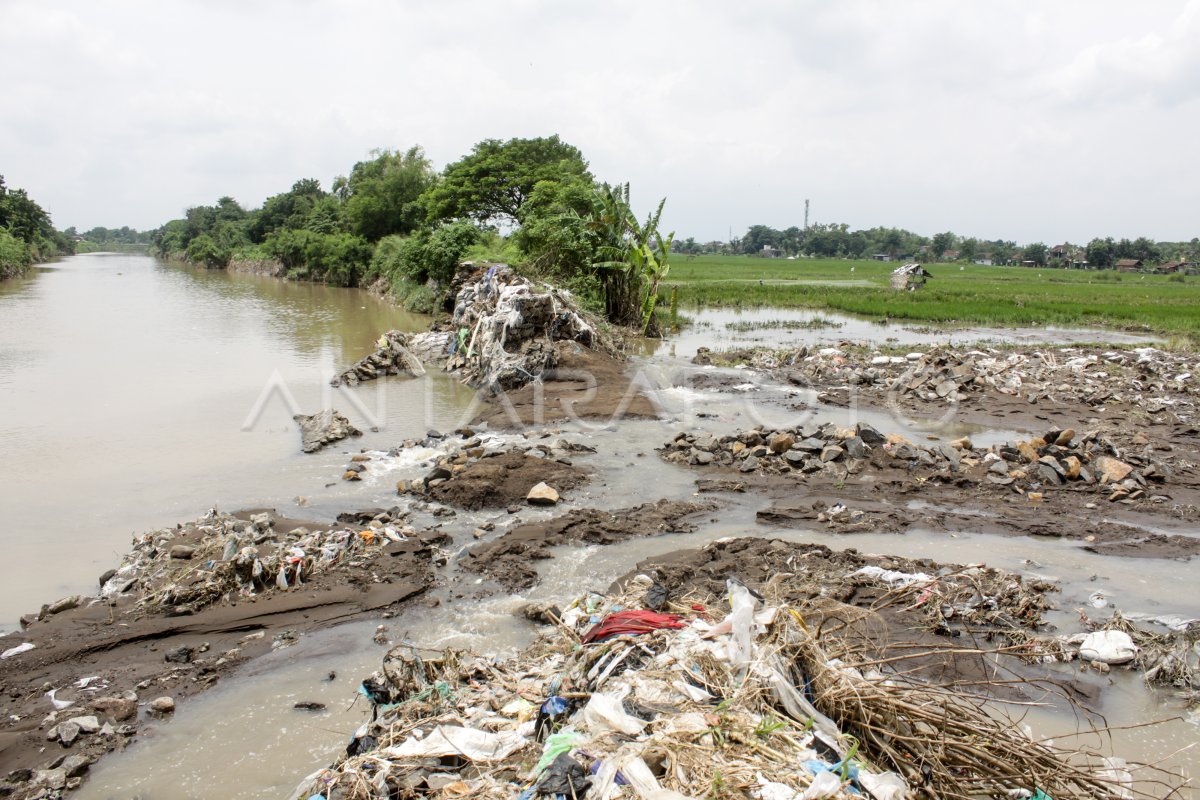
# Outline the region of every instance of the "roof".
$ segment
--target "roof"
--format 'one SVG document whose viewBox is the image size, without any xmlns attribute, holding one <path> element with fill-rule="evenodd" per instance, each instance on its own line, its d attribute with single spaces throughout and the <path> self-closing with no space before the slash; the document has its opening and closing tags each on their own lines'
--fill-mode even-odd
<svg viewBox="0 0 1200 800">
<path fill-rule="evenodd" d="M 1139 259 L 1120 259 L 1116 261 L 1116 267 L 1128 267 L 1141 266 L 1143 262 Z"/>
<path fill-rule="evenodd" d="M 931 277 L 933 276 L 918 263 L 909 263 L 895 269 L 892 274 L 895 275 L 909 275 L 925 277 Z"/>
</svg>

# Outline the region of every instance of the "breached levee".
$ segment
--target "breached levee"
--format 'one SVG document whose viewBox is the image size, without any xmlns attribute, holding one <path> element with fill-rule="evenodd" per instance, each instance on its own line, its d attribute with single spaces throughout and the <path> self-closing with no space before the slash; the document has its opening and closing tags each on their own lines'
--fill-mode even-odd
<svg viewBox="0 0 1200 800">
<path fill-rule="evenodd" d="M 478 267 L 468 261 L 461 266 L 451 318 L 436 322 L 430 331 L 410 334 L 391 330 L 381 336 L 376 350 L 333 379 L 333 385 L 351 385 L 392 375 L 421 376 L 427 365 L 454 374 L 501 410 L 483 413 L 483 421 L 509 427 L 567 418 L 656 417 L 657 411 L 636 382 L 624 375 L 624 356 L 620 340 L 607 325 L 588 314 L 568 291 L 524 278 L 502 263 Z"/>
<path fill-rule="evenodd" d="M 651 559 L 605 594 L 590 593 L 544 613 L 551 630 L 515 656 L 503 660 L 461 651 L 429 651 L 412 642 L 395 646 L 361 688 L 377 712 L 352 735 L 344 757 L 301 781 L 291 800 L 414 800 L 425 797 L 693 800 L 711 797 L 750 797 L 786 800 L 853 797 L 894 800 L 923 796 L 962 800 L 978 797 L 1047 798 L 1162 797 L 1180 777 L 1079 746 L 1037 738 L 1021 721 L 1031 699 L 1045 703 L 1054 687 L 1020 679 L 1044 670 L 1045 653 L 1033 639 L 1054 586 L 986 567 L 945 565 L 745 537 Z"/>
</svg>

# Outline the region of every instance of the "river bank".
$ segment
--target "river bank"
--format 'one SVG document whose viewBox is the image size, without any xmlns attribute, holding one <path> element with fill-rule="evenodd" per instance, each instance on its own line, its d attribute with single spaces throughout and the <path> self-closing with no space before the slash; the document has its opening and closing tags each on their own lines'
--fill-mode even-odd
<svg viewBox="0 0 1200 800">
<path fill-rule="evenodd" d="M 605 572 L 617 578 L 652 554 L 737 533 L 764 540 L 781 535 L 892 554 L 959 548 L 958 562 L 1004 560 L 1013 571 L 1039 574 L 1060 558 L 1082 565 L 1051 579 L 1061 590 L 1045 620 L 1064 635 L 1090 630 L 1073 612 L 1099 590 L 1110 599 L 1087 613 L 1101 624 L 1115 606 L 1130 614 L 1200 616 L 1192 599 L 1165 595 L 1156 588 L 1184 578 L 1195 537 L 1195 398 L 1186 357 L 1152 351 L 1122 351 L 1128 361 L 1108 361 L 1104 349 L 1068 351 L 1040 344 L 993 382 L 996 354 L 971 355 L 973 348 L 915 349 L 912 361 L 878 346 L 736 353 L 717 366 L 678 358 L 634 359 L 620 370 L 624 387 L 583 415 L 553 395 L 537 402 L 529 385 L 526 407 L 558 408 L 555 425 L 532 419 L 533 427 L 492 424 L 439 436 L 384 434 L 305 465 L 337 488 L 362 487 L 400 512 L 372 527 L 373 514 L 350 517 L 332 529 L 324 512 L 307 523 L 276 523 L 272 534 L 285 539 L 297 527 L 361 534 L 388 528 L 429 552 L 403 558 L 419 575 L 420 592 L 391 608 L 381 640 L 437 647 L 442 635 L 458 636 L 492 626 L 500 635 L 479 645 L 514 646 L 536 630 L 518 611 L 533 596 L 563 607 L 578 595 L 579 583 L 606 593 Z M 205 687 L 208 674 L 234 682 L 269 651 L 274 635 L 293 628 L 303 641 L 337 619 L 384 619 L 360 596 L 330 619 L 307 605 L 309 590 L 262 586 L 254 603 L 234 598 L 188 616 L 159 618 L 165 634 L 126 648 L 142 650 L 137 704 L 155 700 L 158 686 L 181 698 Z M 9 704 L 30 728 L 29 768 L 43 768 L 78 751 L 45 744 L 46 733 L 71 717 L 43 718 L 53 708 L 41 685 L 72 690 L 71 682 L 97 674 L 118 695 L 128 682 L 110 661 L 90 672 L 70 656 L 40 683 L 34 669 L 21 677 L 20 660 L 49 652 L 50 635 L 3 664 Z M 522 465 L 538 459 L 550 469 L 515 478 L 526 483 L 480 508 L 469 501 L 500 481 L 474 472 L 504 461 L 515 446 Z M 1071 472 L 1070 457 L 1099 475 L 1094 459 L 1111 457 L 1131 469 L 1118 480 L 1066 478 L 1045 457 Z M 82 605 L 29 627 L 30 636 L 88 613 L 95 630 L 112 629 L 102 615 L 110 605 Z M 581 481 L 558 486 L 558 503 L 536 507 L 523 499 L 535 483 L 551 483 L 569 471 Z M 631 386 L 658 418 L 622 420 L 618 411 Z M 85 792 L 94 797 L 122 795 L 104 761 Z M 699 586 L 684 559 L 662 576 L 684 594 Z M 505 393 L 474 412 L 476 421 L 507 414 Z M 966 365 L 971 379 L 939 394 L 942 374 Z M 313 572 L 316 593 L 345 589 L 345 575 L 331 571 L 328 585 Z M 165 654 L 210 644 L 183 667 Z M 1157 690 L 1170 713 L 1188 713 L 1169 691 Z M 892 385 L 910 372 L 901 401 L 889 403 Z M 143 707 L 135 712 L 144 725 L 170 727 Z M 298 603 L 299 617 L 256 611 Z M 348 459 L 363 468 L 358 481 L 342 481 Z M 1022 396 L 1001 391 L 1012 374 L 1021 377 Z M 970 420 L 971 447 L 961 443 L 960 411 Z M 570 388 L 576 398 L 587 394 L 587 382 L 577 375 Z M 475 619 L 494 602 L 499 614 L 485 624 Z M 198 553 L 177 562 L 224 563 Z M 138 738 L 123 760 L 152 747 Z M 741 574 L 752 558 L 717 569 Z M 93 709 L 88 694 L 66 714 Z M 213 616 L 220 610 L 241 616 L 232 625 Z M 375 555 L 356 574 L 377 574 Z M 377 384 L 415 384 L 419 379 L 397 377 Z M 240 656 L 215 666 L 228 650 L 241 648 Z M 247 631 L 265 635 L 240 645 Z M 343 496 L 339 512 L 357 507 Z M 921 427 L 941 416 L 943 427 Z M 329 509 L 328 499 L 305 509 Z M 177 627 L 202 620 L 200 630 Z M 1031 459 L 1018 443 L 1039 452 Z"/>
</svg>

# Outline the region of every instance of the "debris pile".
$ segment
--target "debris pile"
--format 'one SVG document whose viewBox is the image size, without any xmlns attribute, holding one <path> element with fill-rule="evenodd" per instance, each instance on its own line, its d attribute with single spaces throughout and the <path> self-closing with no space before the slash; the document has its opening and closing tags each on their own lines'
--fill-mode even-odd
<svg viewBox="0 0 1200 800">
<path fill-rule="evenodd" d="M 462 374 L 466 382 L 475 387 L 507 390 L 517 388 L 537 379 L 560 362 L 561 347 L 588 348 L 616 355 L 616 343 L 579 309 L 570 293 L 544 284 L 539 286 L 517 274 L 503 263 L 480 268 L 465 281 L 456 296 L 444 368 Z"/>
<path fill-rule="evenodd" d="M 896 354 L 845 342 L 836 347 L 811 349 L 806 346 L 790 350 L 748 349 L 719 353 L 701 347 L 692 362 L 702 365 L 729 366 L 743 365 L 769 371 L 781 371 L 791 383 L 808 386 L 872 387 L 896 396 L 931 402 L 963 402 L 991 391 L 1036 403 L 1043 401 L 1076 402 L 1093 407 L 1125 403 L 1156 413 L 1169 409 L 1185 421 L 1194 415 L 1200 390 L 1196 379 L 1200 366 L 1194 354 L 1170 352 L 1148 347 L 1125 350 L 1107 350 L 1079 347 L 1047 348 L 1030 352 L 1012 352 L 1002 349 L 949 350 L 940 348 Z"/>
<path fill-rule="evenodd" d="M 1053 430 L 1027 441 L 982 448 L 973 447 L 968 438 L 930 445 L 916 444 L 894 433 L 886 436 L 867 424 L 851 428 L 828 424 L 806 433 L 802 427 L 768 430 L 763 427 L 720 437 L 711 434 L 682 432 L 659 450 L 666 461 L 691 465 L 734 468 L 743 473 L 774 474 L 825 474 L 839 478 L 872 470 L 898 469 L 916 474 L 920 481 L 941 477 L 955 482 L 1004 486 L 1023 493 L 1067 485 L 1092 487 L 1112 501 L 1131 503 L 1156 497 L 1154 490 L 1172 475 L 1169 466 L 1144 454 L 1124 453 L 1105 437 L 1094 431 L 1078 436 L 1073 429 Z"/>
<path fill-rule="evenodd" d="M 390 331 L 381 335 L 376 344 L 376 350 L 331 380 L 331 385 L 335 387 L 342 385 L 354 386 L 364 381 L 374 380 L 381 377 L 406 374 L 418 377 L 426 373 L 420 359 L 409 348 L 409 335 L 398 331 Z"/>
<path fill-rule="evenodd" d="M 409 549 L 422 543 L 413 528 L 404 524 L 404 515 L 399 508 L 376 512 L 367 519 L 344 514 L 345 526 L 323 531 L 298 526 L 287 531 L 276 529 L 274 516 L 267 512 L 251 515 L 249 521 L 213 510 L 196 522 L 137 536 L 119 568 L 103 577 L 100 596 L 108 599 L 135 592 L 139 608 L 149 612 L 191 613 L 222 600 L 253 596 L 288 589 L 312 581 L 319 575 L 344 568 L 358 568 L 396 549 Z"/>
<path fill-rule="evenodd" d="M 652 798 L 656 800 L 747 796 L 785 800 L 864 797 L 903 800 L 920 791 L 955 800 L 985 796 L 1079 798 L 1156 796 L 1154 778 L 1135 785 L 1132 775 L 1152 770 L 1035 738 L 982 686 L 959 680 L 932 681 L 912 675 L 911 662 L 922 655 L 904 644 L 888 650 L 867 632 L 873 613 L 831 601 L 790 603 L 780 599 L 781 580 L 763 588 L 765 598 L 735 580 L 726 582 L 726 602 L 706 595 L 678 595 L 643 574 L 626 583 L 622 596 L 585 595 L 562 611 L 544 611 L 554 628 L 516 657 L 501 661 L 453 651 L 431 653 L 406 642 L 388 652 L 381 670 L 363 682 L 361 692 L 374 706 L 373 720 L 356 731 L 340 761 L 303 779 L 292 800 L 403 800 L 428 796 L 496 798 Z M 945 599 L 927 590 L 955 577 L 880 572 L 842 577 L 889 592 L 891 586 L 912 587 L 934 603 Z M 967 602 L 974 592 L 967 571 L 958 570 L 962 590 L 949 600 Z"/>
<path fill-rule="evenodd" d="M 299 426 L 302 439 L 302 450 L 306 453 L 313 453 L 328 445 L 352 436 L 361 436 L 362 432 L 353 426 L 347 417 L 333 409 L 326 409 L 316 414 L 310 415 L 297 414 L 292 418 Z"/>
</svg>

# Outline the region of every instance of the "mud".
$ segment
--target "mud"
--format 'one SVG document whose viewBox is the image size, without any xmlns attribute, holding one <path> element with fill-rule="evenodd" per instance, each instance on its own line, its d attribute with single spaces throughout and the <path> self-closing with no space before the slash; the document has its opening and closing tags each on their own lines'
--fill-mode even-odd
<svg viewBox="0 0 1200 800">
<path fill-rule="evenodd" d="M 464 509 L 501 508 L 525 504 L 530 489 L 539 483 L 546 483 L 561 494 L 587 481 L 588 473 L 575 466 L 521 452 L 508 452 L 464 465 L 458 472 L 449 471 L 448 477 L 427 481 L 429 497 L 438 502 Z"/>
<path fill-rule="evenodd" d="M 573 343 L 558 342 L 555 346 L 558 351 L 557 366 L 543 373 L 538 381 L 502 392 L 492 399 L 492 403 L 475 419 L 475 424 L 484 423 L 495 429 L 508 429 L 574 420 L 595 420 L 615 423 L 622 419 L 654 419 L 660 415 L 657 408 L 630 374 L 626 363 L 617 360 L 608 354 L 585 349 Z"/>
<path fill-rule="evenodd" d="M 468 551 L 463 568 L 490 577 L 509 591 L 519 591 L 535 585 L 538 576 L 537 562 L 552 558 L 551 547 L 571 543 L 582 543 L 604 545 L 632 538 L 694 531 L 698 517 L 717 508 L 715 503 L 695 503 L 661 500 L 655 503 L 610 512 L 593 509 L 581 509 L 553 519 L 522 524 L 503 534 L 493 541 L 478 545 Z"/>
</svg>

